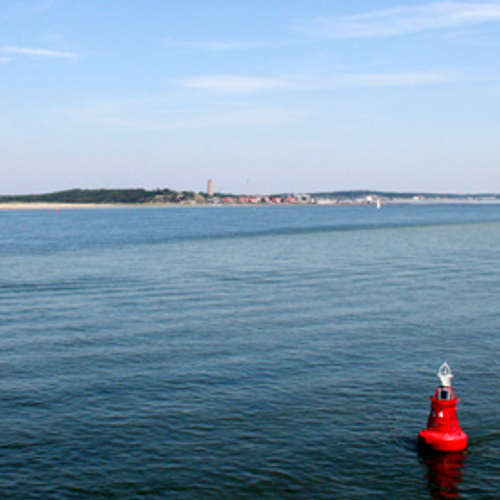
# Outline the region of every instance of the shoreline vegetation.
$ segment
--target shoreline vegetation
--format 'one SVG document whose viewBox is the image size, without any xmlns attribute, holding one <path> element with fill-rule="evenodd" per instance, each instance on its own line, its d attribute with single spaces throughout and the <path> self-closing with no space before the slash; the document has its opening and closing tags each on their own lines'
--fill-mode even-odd
<svg viewBox="0 0 500 500">
<path fill-rule="evenodd" d="M 256 205 L 373 205 L 409 203 L 500 203 L 500 194 L 445 194 L 371 191 L 367 190 L 306 193 L 284 193 L 267 195 L 216 193 L 212 195 L 202 192 L 196 193 L 192 191 L 176 191 L 169 189 L 159 189 L 150 191 L 143 189 L 75 189 L 51 193 L 26 195 L 0 195 L 0 210 L 98 208 L 136 206 L 152 207 L 171 206 L 217 206 Z"/>
</svg>

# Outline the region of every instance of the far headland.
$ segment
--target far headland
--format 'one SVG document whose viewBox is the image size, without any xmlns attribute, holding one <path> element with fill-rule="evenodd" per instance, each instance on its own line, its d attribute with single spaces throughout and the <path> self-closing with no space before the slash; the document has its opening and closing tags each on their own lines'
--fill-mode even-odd
<svg viewBox="0 0 500 500">
<path fill-rule="evenodd" d="M 214 192 L 213 183 L 209 180 L 207 192 L 179 191 L 166 188 L 153 190 L 139 188 L 127 189 L 74 189 L 41 194 L 7 195 L 0 195 L 0 209 L 47 208 L 61 207 L 68 208 L 84 208 L 114 206 L 191 206 L 258 205 L 377 205 L 403 203 L 500 203 L 500 194 L 469 194 L 379 191 L 373 190 L 355 190 L 265 194 L 242 194 Z"/>
</svg>

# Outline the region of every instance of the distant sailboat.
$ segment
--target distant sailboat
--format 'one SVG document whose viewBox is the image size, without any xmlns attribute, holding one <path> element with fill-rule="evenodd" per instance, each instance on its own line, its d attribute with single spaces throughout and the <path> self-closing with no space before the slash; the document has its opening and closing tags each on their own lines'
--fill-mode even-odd
<svg viewBox="0 0 500 500">
<path fill-rule="evenodd" d="M 377 198 L 376 203 L 376 205 L 377 209 L 381 209 L 382 208 L 382 204 L 380 198 Z"/>
</svg>

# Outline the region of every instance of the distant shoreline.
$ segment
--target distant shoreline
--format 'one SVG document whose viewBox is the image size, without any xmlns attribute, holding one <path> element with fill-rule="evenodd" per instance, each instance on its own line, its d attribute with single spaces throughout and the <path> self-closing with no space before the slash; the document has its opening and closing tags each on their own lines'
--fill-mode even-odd
<svg viewBox="0 0 500 500">
<path fill-rule="evenodd" d="M 217 206 L 212 204 L 191 204 L 163 203 L 143 203 L 83 203 L 31 202 L 9 202 L 5 203 L 0 203 L 0 211 L 29 210 L 64 210 L 87 209 L 109 209 L 132 208 L 154 208 L 183 207 L 187 208 L 194 207 L 212 207 Z M 221 206 L 237 206 L 235 205 L 218 205 Z"/>
<path fill-rule="evenodd" d="M 222 204 L 202 203 L 190 204 L 165 203 L 82 203 L 22 202 L 7 202 L 5 203 L 0 203 L 0 211 L 24 211 L 37 210 L 44 211 L 53 210 L 57 211 L 61 210 L 96 209 L 144 208 L 214 208 L 246 206 L 255 208 L 260 207 L 281 206 L 285 207 L 296 206 L 328 206 L 332 207 L 365 206 L 375 206 L 371 204 L 351 202 L 347 203 L 330 203 L 326 204 L 304 203 L 260 204 Z M 385 205 L 420 205 L 424 206 L 433 205 L 457 205 L 461 204 L 474 205 L 493 205 L 500 204 L 500 200 L 456 199 L 437 199 L 415 200 L 401 199 L 399 200 L 388 200 L 384 201 L 382 207 Z"/>
<path fill-rule="evenodd" d="M 197 206 L 201 207 L 212 206 L 307 206 L 318 205 L 347 206 L 403 204 L 451 204 L 500 203 L 500 194 L 491 193 L 475 194 L 432 193 L 420 192 L 401 192 L 362 190 L 266 194 L 238 194 L 205 192 L 177 191 L 168 188 L 153 190 L 148 190 L 141 188 L 129 189 L 73 189 L 51 193 L 20 195 L 0 195 L 0 210 L 35 210 L 88 209 L 126 207 L 172 207 Z"/>
<path fill-rule="evenodd" d="M 8 211 L 13 210 L 50 210 L 73 209 L 82 209 L 105 208 L 115 208 L 127 205 L 109 204 L 83 204 L 61 203 L 41 203 L 37 202 L 29 203 L 22 203 L 15 202 L 11 203 L 0 203 L 0 210 Z"/>
</svg>

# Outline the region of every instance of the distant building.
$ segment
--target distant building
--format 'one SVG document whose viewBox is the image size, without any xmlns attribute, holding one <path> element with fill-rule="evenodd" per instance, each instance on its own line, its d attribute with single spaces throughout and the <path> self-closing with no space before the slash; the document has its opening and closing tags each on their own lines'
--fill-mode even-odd
<svg viewBox="0 0 500 500">
<path fill-rule="evenodd" d="M 299 203 L 311 203 L 311 197 L 309 194 L 305 194 L 299 193 L 301 194 L 295 194 L 294 197 L 295 201 Z"/>
<path fill-rule="evenodd" d="M 207 183 L 207 192 L 208 196 L 213 197 L 214 195 L 214 187 L 212 179 L 209 179 Z"/>
</svg>

